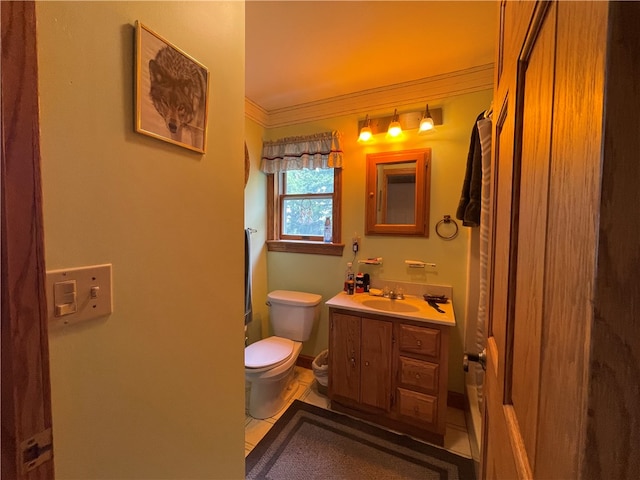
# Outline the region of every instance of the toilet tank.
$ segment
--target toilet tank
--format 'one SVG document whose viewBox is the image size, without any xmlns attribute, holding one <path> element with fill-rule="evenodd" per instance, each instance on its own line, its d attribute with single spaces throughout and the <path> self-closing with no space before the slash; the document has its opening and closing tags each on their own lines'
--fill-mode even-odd
<svg viewBox="0 0 640 480">
<path fill-rule="evenodd" d="M 310 335 L 315 321 L 319 315 L 319 305 L 322 298 L 321 295 L 303 292 L 282 290 L 277 290 L 267 294 L 270 310 L 270 320 L 274 335 L 300 342 L 308 340 Z"/>
</svg>

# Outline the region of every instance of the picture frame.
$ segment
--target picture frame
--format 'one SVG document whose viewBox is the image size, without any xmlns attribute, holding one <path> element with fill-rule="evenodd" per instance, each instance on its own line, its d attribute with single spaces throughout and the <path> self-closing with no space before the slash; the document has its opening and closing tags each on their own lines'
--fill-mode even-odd
<svg viewBox="0 0 640 480">
<path fill-rule="evenodd" d="M 135 131 L 200 153 L 206 153 L 206 145 L 209 99 L 209 70 L 202 64 L 155 32 L 140 22 L 136 20 L 136 110 Z"/>
</svg>

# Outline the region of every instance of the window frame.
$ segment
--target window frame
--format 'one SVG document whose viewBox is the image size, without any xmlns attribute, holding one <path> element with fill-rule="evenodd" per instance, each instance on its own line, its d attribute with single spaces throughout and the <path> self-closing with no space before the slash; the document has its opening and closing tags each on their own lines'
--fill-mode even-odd
<svg viewBox="0 0 640 480">
<path fill-rule="evenodd" d="M 305 239 L 298 237 L 282 235 L 281 215 L 284 198 L 294 198 L 301 195 L 284 193 L 285 181 L 285 171 L 267 175 L 267 221 L 268 225 L 267 246 L 268 251 L 272 251 L 292 253 L 301 253 L 342 256 L 344 245 L 341 241 L 341 216 L 342 168 L 333 168 L 334 182 L 332 198 L 333 209 L 332 222 L 332 242 L 324 242 L 322 236 L 312 239 Z M 327 197 L 328 194 L 321 194 Z"/>
</svg>

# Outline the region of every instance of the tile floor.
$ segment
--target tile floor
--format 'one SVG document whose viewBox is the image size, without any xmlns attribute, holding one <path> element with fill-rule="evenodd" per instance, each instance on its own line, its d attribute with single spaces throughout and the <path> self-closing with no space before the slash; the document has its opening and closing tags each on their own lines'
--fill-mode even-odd
<svg viewBox="0 0 640 480">
<path fill-rule="evenodd" d="M 464 411 L 448 407 L 447 416 L 447 425 L 444 442 L 444 449 L 467 458 L 472 458 L 470 444 L 465 420 Z M 312 371 L 301 367 L 295 367 L 295 377 L 297 381 L 297 386 L 288 404 L 292 403 L 296 399 L 324 408 L 329 410 L 329 398 L 317 392 L 317 385 Z M 269 430 L 286 409 L 286 407 L 274 416 L 263 420 L 255 419 L 249 415 L 247 410 L 245 422 L 245 457 L 250 452 Z M 248 406 L 248 389 L 247 391 L 247 408 Z"/>
</svg>

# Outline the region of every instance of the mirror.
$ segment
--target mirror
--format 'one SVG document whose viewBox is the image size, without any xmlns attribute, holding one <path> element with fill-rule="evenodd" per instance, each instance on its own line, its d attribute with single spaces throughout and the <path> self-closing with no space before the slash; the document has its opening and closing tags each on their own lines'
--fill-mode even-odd
<svg viewBox="0 0 640 480">
<path fill-rule="evenodd" d="M 431 148 L 404 151 L 367 154 L 366 177 L 367 186 L 366 195 L 366 235 L 429 236 L 429 201 Z"/>
</svg>

